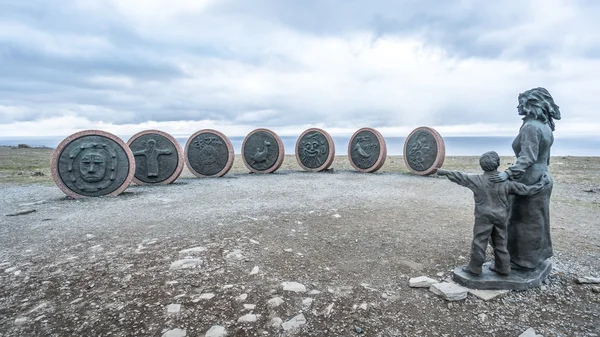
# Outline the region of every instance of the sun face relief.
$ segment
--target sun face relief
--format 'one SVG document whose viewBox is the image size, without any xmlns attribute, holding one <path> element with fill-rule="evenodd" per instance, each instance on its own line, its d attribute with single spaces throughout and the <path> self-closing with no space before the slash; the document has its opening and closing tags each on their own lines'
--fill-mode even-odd
<svg viewBox="0 0 600 337">
<path fill-rule="evenodd" d="M 82 179 L 88 182 L 97 182 L 103 180 L 105 176 L 106 172 L 106 168 L 104 156 L 100 152 L 96 150 L 90 149 L 83 150 L 83 154 L 79 164 L 79 168 L 80 174 Z"/>
<path fill-rule="evenodd" d="M 91 132 L 59 145 L 53 160 L 56 166 L 53 175 L 57 183 L 67 194 L 75 197 L 82 196 L 98 196 L 107 195 L 121 189 L 123 185 L 128 185 L 131 180 L 130 171 L 134 165 L 129 161 L 128 148 L 122 146 L 114 140 L 107 136 L 95 134 Z"/>
<path fill-rule="evenodd" d="M 325 136 L 319 132 L 311 132 L 302 137 L 299 144 L 299 158 L 303 165 L 309 168 L 317 168 L 324 164 L 328 158 L 329 154 L 329 145 Z"/>
</svg>

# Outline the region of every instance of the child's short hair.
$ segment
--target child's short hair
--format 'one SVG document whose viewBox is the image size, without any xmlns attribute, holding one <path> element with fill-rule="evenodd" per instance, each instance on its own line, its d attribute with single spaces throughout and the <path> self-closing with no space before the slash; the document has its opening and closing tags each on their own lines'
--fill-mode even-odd
<svg viewBox="0 0 600 337">
<path fill-rule="evenodd" d="M 493 171 L 497 170 L 500 164 L 500 159 L 498 154 L 494 151 L 490 151 L 485 153 L 480 157 L 480 165 L 483 170 L 487 172 Z"/>
</svg>

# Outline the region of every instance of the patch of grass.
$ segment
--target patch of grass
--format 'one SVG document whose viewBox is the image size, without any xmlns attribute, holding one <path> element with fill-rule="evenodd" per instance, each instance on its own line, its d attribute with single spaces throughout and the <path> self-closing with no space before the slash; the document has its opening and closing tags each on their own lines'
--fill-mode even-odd
<svg viewBox="0 0 600 337">
<path fill-rule="evenodd" d="M 6 183 L 19 185 L 36 183 L 43 184 L 53 184 L 50 166 L 51 158 L 53 150 L 48 148 L 28 148 L 6 147 L 0 147 L 0 183 Z M 43 175 L 35 175 L 40 173 Z"/>
</svg>

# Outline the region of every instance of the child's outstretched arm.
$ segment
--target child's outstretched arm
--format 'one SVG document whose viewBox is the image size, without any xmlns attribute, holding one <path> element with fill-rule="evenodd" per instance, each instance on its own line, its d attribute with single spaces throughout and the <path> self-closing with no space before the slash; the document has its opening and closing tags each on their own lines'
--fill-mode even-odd
<svg viewBox="0 0 600 337">
<path fill-rule="evenodd" d="M 441 169 L 438 169 L 437 172 L 438 175 L 445 176 L 451 181 L 465 187 L 471 188 L 475 188 L 477 183 L 472 179 L 475 175 L 468 174 L 457 171 L 453 171 Z"/>
</svg>

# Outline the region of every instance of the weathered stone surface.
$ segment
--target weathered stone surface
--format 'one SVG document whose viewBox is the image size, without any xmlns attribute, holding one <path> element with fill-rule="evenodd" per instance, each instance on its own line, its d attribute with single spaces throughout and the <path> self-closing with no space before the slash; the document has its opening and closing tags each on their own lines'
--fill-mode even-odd
<svg viewBox="0 0 600 337">
<path fill-rule="evenodd" d="M 306 320 L 303 314 L 300 314 L 283 323 L 282 326 L 285 331 L 287 331 L 298 328 L 303 325 L 306 324 Z"/>
<path fill-rule="evenodd" d="M 576 281 L 579 284 L 600 284 L 600 278 L 588 277 L 579 277 L 581 278 L 577 278 Z"/>
<path fill-rule="evenodd" d="M 310 307 L 312 305 L 313 299 L 309 297 L 310 298 L 305 298 L 302 302 L 303 306 L 306 307 Z"/>
<path fill-rule="evenodd" d="M 491 271 L 489 267 L 493 262 L 488 262 L 483 265 L 481 276 L 474 276 L 463 271 L 461 265 L 454 270 L 453 280 L 461 285 L 471 289 L 488 290 L 499 290 L 503 289 L 512 290 L 523 290 L 541 286 L 552 270 L 552 264 L 546 259 L 537 270 L 525 270 L 513 269 L 509 276 L 503 276 Z"/>
<path fill-rule="evenodd" d="M 510 291 L 508 290 L 485 290 L 469 289 L 469 293 L 484 301 L 488 301 L 501 296 L 502 296 Z"/>
<path fill-rule="evenodd" d="M 181 304 L 169 304 L 167 307 L 167 312 L 170 313 L 179 313 L 181 309 Z"/>
<path fill-rule="evenodd" d="M 205 333 L 205 337 L 223 337 L 227 336 L 227 332 L 224 326 L 214 325 Z"/>
<path fill-rule="evenodd" d="M 409 286 L 415 288 L 428 288 L 433 284 L 438 283 L 440 282 L 436 280 L 425 276 L 421 276 L 419 277 L 411 278 L 409 281 Z"/>
<path fill-rule="evenodd" d="M 282 285 L 284 291 L 301 292 L 306 292 L 306 289 L 304 285 L 297 282 L 284 282 L 280 285 Z"/>
<path fill-rule="evenodd" d="M 275 318 L 271 319 L 270 324 L 271 327 L 279 328 L 282 324 L 282 319 L 278 317 L 273 317 Z"/>
<path fill-rule="evenodd" d="M 449 301 L 455 301 L 462 300 L 466 299 L 468 293 L 468 289 L 458 285 L 452 283 L 444 282 L 442 283 L 438 283 L 430 285 L 430 291 L 443 298 Z"/>
</svg>

